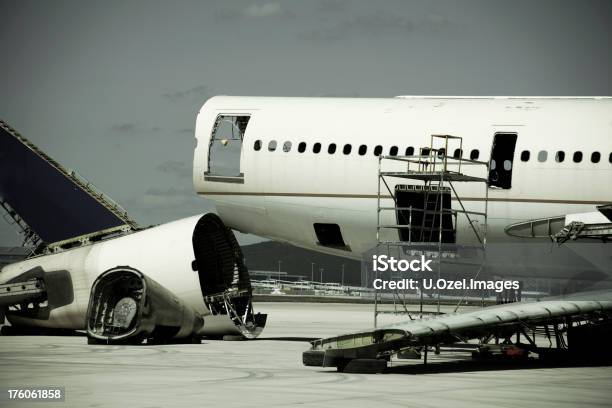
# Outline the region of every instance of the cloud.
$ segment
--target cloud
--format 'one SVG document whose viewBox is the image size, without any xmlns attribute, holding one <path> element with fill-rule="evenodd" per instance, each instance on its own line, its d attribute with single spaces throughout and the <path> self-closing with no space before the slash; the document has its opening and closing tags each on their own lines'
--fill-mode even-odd
<svg viewBox="0 0 612 408">
<path fill-rule="evenodd" d="M 180 178 L 192 178 L 192 169 L 191 164 L 186 163 L 182 161 L 166 161 L 155 167 L 155 170 L 168 174 L 176 175 Z"/>
<path fill-rule="evenodd" d="M 129 209 L 130 215 L 139 221 L 141 225 L 155 225 L 176 220 L 198 214 L 210 212 L 216 213 L 214 203 L 205 197 L 197 196 L 192 187 L 176 187 L 151 187 L 146 190 L 144 194 L 127 201 L 125 208 Z M 241 245 L 246 245 L 257 242 L 265 241 L 266 239 L 253 235 L 240 233 L 235 231 L 237 239 Z"/>
<path fill-rule="evenodd" d="M 277 2 L 267 2 L 262 4 L 252 4 L 245 8 L 239 9 L 234 6 L 218 9 L 215 12 L 215 17 L 219 20 L 244 19 L 266 19 L 274 17 L 292 17 L 295 15 L 290 11 L 285 9 Z"/>
<path fill-rule="evenodd" d="M 298 35 L 299 39 L 315 42 L 326 42 L 335 41 L 359 35 L 378 36 L 394 32 L 402 34 L 406 34 L 413 30 L 413 23 L 403 17 L 380 13 L 366 15 L 356 16 L 329 27 L 304 32 Z"/>
<path fill-rule="evenodd" d="M 142 194 L 126 201 L 125 206 L 128 210 L 131 216 L 138 220 L 143 225 L 147 225 L 158 224 L 175 220 L 201 213 L 212 211 L 214 207 L 213 203 L 208 200 L 198 196 L 190 185 L 175 187 L 150 187 Z"/>
<path fill-rule="evenodd" d="M 202 205 L 201 200 L 196 194 L 193 188 L 188 186 L 178 187 L 150 187 L 140 196 L 127 201 L 126 205 L 139 211 L 149 212 L 154 211 L 163 211 L 170 214 L 174 213 L 177 218 L 198 212 Z"/>
<path fill-rule="evenodd" d="M 145 196 L 166 197 L 194 196 L 195 194 L 193 188 L 181 187 L 168 187 L 164 188 L 156 187 L 149 187 L 145 192 Z"/>
<path fill-rule="evenodd" d="M 198 214 L 210 212 L 215 212 L 214 203 L 206 198 L 196 195 L 192 188 L 166 188 L 152 187 L 147 190 L 144 195 L 129 200 L 125 203 L 130 215 L 139 221 L 140 225 L 156 225 L 176 220 Z M 245 245 L 266 240 L 257 236 L 248 234 L 242 234 L 235 230 L 237 239 L 241 245 Z"/>
<path fill-rule="evenodd" d="M 318 3 L 316 10 L 319 12 L 327 13 L 336 12 L 341 12 L 347 10 L 347 4 L 346 0 L 323 0 Z"/>
<path fill-rule="evenodd" d="M 418 24 L 418 28 L 422 29 L 422 30 L 431 32 L 438 33 L 445 31 L 450 31 L 454 32 L 462 27 L 462 25 L 455 22 L 440 14 L 427 14 Z"/>
<path fill-rule="evenodd" d="M 111 126 L 111 130 L 116 133 L 135 133 L 136 131 L 136 124 L 132 123 L 124 123 L 122 124 L 118 124 Z"/>
<path fill-rule="evenodd" d="M 116 134 L 125 136 L 140 135 L 151 135 L 151 133 L 157 133 L 162 132 L 164 129 L 158 126 L 146 126 L 135 123 L 122 123 L 120 124 L 116 124 L 111 126 L 111 131 Z"/>
<path fill-rule="evenodd" d="M 187 99 L 197 99 L 202 102 L 211 97 L 212 93 L 211 89 L 204 85 L 200 85 L 184 90 L 180 90 L 166 93 L 162 94 L 162 98 L 172 101 L 177 101 Z"/>
<path fill-rule="evenodd" d="M 411 34 L 422 33 L 428 34 L 437 33 L 448 32 L 452 33 L 456 32 L 460 25 L 439 14 L 429 14 L 417 19 L 412 19 L 399 15 L 390 14 L 381 11 L 371 14 L 357 15 L 330 26 L 306 31 L 298 34 L 298 38 L 305 41 L 319 43 L 323 43 L 337 41 L 359 36 L 368 38 L 392 35 L 407 36 Z"/>
<path fill-rule="evenodd" d="M 244 10 L 244 16 L 251 18 L 262 18 L 282 15 L 283 11 L 279 3 L 275 2 L 269 2 L 261 5 L 253 4 L 248 7 Z"/>
</svg>

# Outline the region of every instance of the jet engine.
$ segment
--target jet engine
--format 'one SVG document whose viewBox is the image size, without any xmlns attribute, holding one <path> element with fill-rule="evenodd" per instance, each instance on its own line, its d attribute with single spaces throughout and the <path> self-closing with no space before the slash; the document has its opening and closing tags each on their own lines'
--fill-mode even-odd
<svg viewBox="0 0 612 408">
<path fill-rule="evenodd" d="M 129 267 L 117 267 L 102 273 L 93 283 L 87 314 L 87 332 L 90 343 L 123 343 L 138 344 L 147 339 L 156 343 L 197 338 L 205 321 L 193 308 L 182 301 L 165 288 L 139 271 Z"/>
</svg>

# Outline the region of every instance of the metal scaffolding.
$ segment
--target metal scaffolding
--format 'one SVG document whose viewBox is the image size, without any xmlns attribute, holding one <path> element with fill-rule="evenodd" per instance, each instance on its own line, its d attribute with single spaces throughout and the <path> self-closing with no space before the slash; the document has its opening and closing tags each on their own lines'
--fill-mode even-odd
<svg viewBox="0 0 612 408">
<path fill-rule="evenodd" d="M 421 149 L 418 155 L 407 156 L 379 155 L 377 206 L 377 250 L 383 247 L 391 254 L 393 248 L 401 256 L 408 252 L 413 255 L 430 255 L 437 268 L 437 276 L 440 280 L 442 259 L 452 259 L 458 256 L 456 243 L 458 220 L 460 216 L 465 218 L 477 241 L 476 248 L 485 251 L 488 216 L 488 162 L 463 158 L 463 141 L 461 137 L 448 135 L 431 135 L 430 145 Z M 468 210 L 456 188 L 454 183 L 483 183 L 485 191 L 482 198 L 474 201 L 482 201 L 483 211 Z M 390 313 L 409 313 L 406 301 L 406 290 L 402 296 L 397 289 L 392 296 L 394 310 Z M 375 290 L 374 324 L 376 328 L 378 314 L 387 313 L 378 309 L 380 304 L 384 299 L 380 290 Z M 486 169 L 484 178 L 481 174 L 466 174 L 465 169 L 483 165 Z M 395 212 L 395 223 L 388 223 L 389 217 L 382 214 L 389 211 Z M 419 298 L 419 314 L 423 314 L 423 291 L 421 287 Z M 397 230 L 396 239 L 390 237 L 384 230 Z M 437 313 L 440 313 L 440 291 L 437 289 Z M 391 197 L 393 206 L 385 206 L 382 202 Z M 475 224 L 481 218 L 483 222 L 480 231 Z M 447 153 L 455 148 L 452 157 Z M 401 184 L 403 182 L 413 181 L 413 184 Z M 478 275 L 483 265 L 478 266 Z"/>
</svg>

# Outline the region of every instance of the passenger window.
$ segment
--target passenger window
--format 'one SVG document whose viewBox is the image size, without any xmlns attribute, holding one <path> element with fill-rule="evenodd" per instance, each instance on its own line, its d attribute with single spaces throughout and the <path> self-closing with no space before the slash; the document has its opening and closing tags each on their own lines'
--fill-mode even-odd
<svg viewBox="0 0 612 408">
<path fill-rule="evenodd" d="M 453 156 L 453 157 L 458 159 L 461 158 L 463 153 L 461 149 L 455 149 Z"/>
<path fill-rule="evenodd" d="M 313 146 L 313 153 L 318 154 L 320 152 L 321 148 L 321 144 L 317 142 Z"/>
<path fill-rule="evenodd" d="M 538 153 L 538 161 L 541 162 L 546 162 L 547 158 L 547 151 L 546 151 L 543 150 Z"/>
<path fill-rule="evenodd" d="M 300 142 L 298 146 L 298 152 L 300 153 L 304 153 L 305 151 L 307 146 L 305 142 Z"/>
<path fill-rule="evenodd" d="M 559 163 L 563 162 L 565 158 L 565 154 L 564 151 L 557 151 L 555 157 L 556 162 L 560 162 Z"/>
<path fill-rule="evenodd" d="M 582 152 L 578 151 L 575 151 L 573 155 L 573 161 L 576 163 L 580 163 L 582 160 Z"/>
<path fill-rule="evenodd" d="M 525 150 L 521 152 L 521 156 L 520 157 L 521 161 L 525 162 L 529 161 L 530 157 L 530 152 L 527 150 Z"/>
<path fill-rule="evenodd" d="M 612 163 L 612 151 L 609 155 L 609 162 Z"/>
<path fill-rule="evenodd" d="M 292 145 L 293 144 L 289 141 L 286 141 L 283 145 L 283 152 L 290 152 Z"/>
<path fill-rule="evenodd" d="M 336 150 L 336 144 L 333 143 L 328 146 L 328 153 L 330 154 L 334 154 Z"/>
<path fill-rule="evenodd" d="M 594 163 L 599 163 L 601 158 L 601 154 L 598 152 L 593 152 L 591 156 L 591 162 Z"/>
<path fill-rule="evenodd" d="M 477 160 L 479 157 L 479 150 L 477 149 L 473 149 L 470 154 L 470 159 L 473 160 Z"/>
<path fill-rule="evenodd" d="M 389 155 L 392 156 L 397 156 L 398 152 L 398 147 L 396 146 L 392 146 L 390 149 Z"/>
<path fill-rule="evenodd" d="M 441 157 L 445 156 L 445 148 L 440 148 L 437 153 L 439 157 Z"/>
<path fill-rule="evenodd" d="M 429 156 L 430 152 L 430 149 L 428 148 L 421 148 L 420 151 L 421 156 Z"/>
<path fill-rule="evenodd" d="M 382 147 L 381 145 L 377 145 L 374 149 L 374 155 L 376 156 L 380 156 L 382 152 Z"/>
<path fill-rule="evenodd" d="M 352 147 L 350 144 L 345 144 L 343 149 L 343 153 L 346 155 L 349 155 L 351 153 Z"/>
<path fill-rule="evenodd" d="M 406 152 L 405 151 L 406 156 L 410 156 L 414 155 L 414 147 L 410 146 L 411 147 L 407 147 Z"/>
<path fill-rule="evenodd" d="M 262 144 L 261 140 L 256 140 L 254 143 L 254 150 L 256 151 L 260 151 Z"/>
<path fill-rule="evenodd" d="M 367 146 L 365 145 L 361 145 L 359 148 L 358 153 L 363 156 L 364 155 L 367 153 Z"/>
<path fill-rule="evenodd" d="M 268 149 L 270 152 L 274 152 L 275 151 L 277 146 L 277 142 L 275 140 L 271 140 L 268 145 Z"/>
</svg>

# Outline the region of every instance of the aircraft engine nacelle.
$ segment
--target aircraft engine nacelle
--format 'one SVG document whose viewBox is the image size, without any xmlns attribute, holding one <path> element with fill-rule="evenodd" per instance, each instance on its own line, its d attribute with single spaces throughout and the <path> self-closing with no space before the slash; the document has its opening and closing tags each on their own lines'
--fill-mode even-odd
<svg viewBox="0 0 612 408">
<path fill-rule="evenodd" d="M 87 332 L 90 343 L 105 343 L 138 344 L 145 340 L 155 343 L 163 343 L 168 341 L 187 340 L 197 338 L 204 324 L 204 320 L 195 310 L 158 283 L 138 270 L 128 267 L 116 267 L 101 274 L 95 281 L 92 287 L 87 314 Z"/>
</svg>

